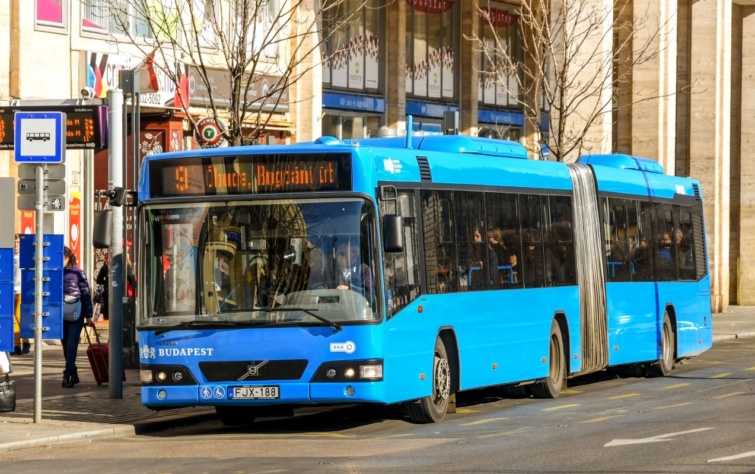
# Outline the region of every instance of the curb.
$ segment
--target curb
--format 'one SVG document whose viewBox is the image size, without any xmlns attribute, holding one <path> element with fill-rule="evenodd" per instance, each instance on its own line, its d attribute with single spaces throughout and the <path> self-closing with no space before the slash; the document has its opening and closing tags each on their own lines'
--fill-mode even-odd
<svg viewBox="0 0 755 474">
<path fill-rule="evenodd" d="M 131 425 L 116 425 L 112 427 L 92 429 L 88 430 L 46 437 L 29 439 L 21 441 L 15 441 L 4 443 L 0 443 L 0 452 L 32 447 L 36 447 L 81 440 L 111 437 L 135 435 L 135 427 Z"/>
<path fill-rule="evenodd" d="M 198 423 L 215 418 L 215 410 L 188 415 L 175 415 L 152 421 L 136 422 L 132 424 L 123 424 L 94 428 L 76 432 L 44 437 L 33 438 L 20 441 L 13 441 L 4 443 L 0 442 L 0 452 L 11 451 L 26 448 L 46 446 L 50 445 L 90 439 L 98 439 L 140 435 L 161 431 L 186 424 Z"/>
<path fill-rule="evenodd" d="M 726 335 L 719 335 L 712 338 L 713 342 L 718 342 L 726 340 L 738 339 L 749 338 L 755 338 L 755 331 L 753 332 L 744 332 Z"/>
</svg>

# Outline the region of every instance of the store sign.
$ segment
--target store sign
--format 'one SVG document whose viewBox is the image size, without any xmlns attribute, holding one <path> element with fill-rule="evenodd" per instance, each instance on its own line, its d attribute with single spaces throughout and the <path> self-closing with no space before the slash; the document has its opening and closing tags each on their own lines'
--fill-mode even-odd
<svg viewBox="0 0 755 474">
<path fill-rule="evenodd" d="M 227 129 L 224 123 L 209 117 L 203 119 L 198 122 L 195 128 L 195 136 L 197 141 L 201 148 L 215 148 L 220 146 L 224 141 L 223 134 Z"/>
<path fill-rule="evenodd" d="M 226 107 L 230 105 L 231 89 L 230 73 L 228 70 L 207 68 L 203 70 L 190 66 L 188 72 L 188 87 L 190 106 L 210 107 L 210 96 L 215 106 Z M 245 103 L 253 110 L 263 110 L 279 112 L 288 112 L 289 104 L 288 85 L 283 77 L 263 75 L 256 75 L 245 94 Z M 242 89 L 246 84 L 246 76 L 242 83 Z M 202 76 L 206 75 L 207 84 Z"/>
</svg>

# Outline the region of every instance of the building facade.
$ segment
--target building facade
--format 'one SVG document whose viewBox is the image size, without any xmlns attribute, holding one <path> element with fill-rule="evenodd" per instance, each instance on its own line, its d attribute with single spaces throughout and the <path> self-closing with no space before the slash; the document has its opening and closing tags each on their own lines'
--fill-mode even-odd
<svg viewBox="0 0 755 474">
<path fill-rule="evenodd" d="M 588 107 L 600 113 L 588 125 L 589 144 L 579 151 L 628 153 L 657 159 L 667 172 L 699 178 L 706 201 L 706 221 L 714 311 L 722 311 L 730 304 L 755 305 L 755 242 L 751 242 L 755 223 L 755 189 L 747 185 L 755 175 L 755 167 L 743 158 L 752 139 L 748 124 L 755 119 L 755 100 L 746 93 L 753 81 L 755 24 L 755 0 L 553 0 L 553 9 L 573 1 L 598 11 L 614 12 L 596 24 L 591 46 L 603 67 L 589 73 L 601 80 Z M 410 114 L 415 133 L 443 133 L 449 126 L 465 134 L 520 140 L 537 160 L 543 142 L 552 146 L 555 111 L 542 92 L 533 95 L 520 71 L 498 68 L 501 57 L 485 55 L 480 46 L 496 42 L 521 64 L 530 64 L 519 1 L 404 0 L 386 3 L 376 0 L 355 14 L 357 1 L 347 0 L 318 19 L 321 35 L 303 38 L 310 53 L 296 67 L 301 77 L 288 85 L 284 107 L 276 108 L 260 143 L 311 140 L 323 134 L 346 139 L 368 136 L 383 126 L 403 134 Z M 108 88 L 118 86 L 119 71 L 143 66 L 145 54 L 125 41 L 118 25 L 94 14 L 86 1 L 10 0 L 10 8 L 0 11 L 0 42 L 11 47 L 0 47 L 0 109 L 28 101 L 79 99 L 84 88 L 93 88 L 96 97 L 104 97 Z M 46 216 L 46 225 L 81 250 L 85 268 L 93 269 L 96 260 L 88 243 L 95 190 L 107 188 L 107 151 L 70 150 L 67 155 L 69 211 Z M 172 82 L 157 76 L 156 88 L 142 95 L 138 140 L 126 140 L 139 148 L 136 161 L 146 153 L 196 146 L 197 140 L 185 113 L 175 106 L 182 90 Z M 0 150 L 0 176 L 18 176 L 12 150 Z M 199 116 L 210 93 L 192 88 L 187 100 Z M 149 30 L 136 18 L 127 24 L 133 34 L 149 36 Z M 29 232 L 29 213 L 19 211 L 15 229 Z M 633 46 L 614 53 L 628 34 Z M 568 118 L 570 126 L 583 126 L 576 117 L 586 114 L 576 113 Z M 458 122 L 443 121 L 449 111 L 458 113 Z M 650 45 L 645 58 L 638 45 Z M 563 153 L 563 159 L 573 160 L 576 153 Z M 188 80 L 192 67 L 183 63 Z M 227 71 L 217 70 L 218 83 Z M 280 8 L 284 1 L 269 3 Z"/>
</svg>

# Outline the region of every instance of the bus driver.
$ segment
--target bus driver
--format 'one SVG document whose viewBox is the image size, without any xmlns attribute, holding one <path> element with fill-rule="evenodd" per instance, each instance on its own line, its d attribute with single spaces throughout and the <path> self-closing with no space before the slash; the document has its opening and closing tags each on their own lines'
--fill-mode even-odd
<svg viewBox="0 0 755 474">
<path fill-rule="evenodd" d="M 338 247 L 336 258 L 337 263 L 336 278 L 336 289 L 342 290 L 353 289 L 359 292 L 364 292 L 364 296 L 370 301 L 372 297 L 367 294 L 372 293 L 373 285 L 372 270 L 368 265 L 360 262 L 358 249 L 353 246 L 349 243 L 343 243 Z"/>
</svg>

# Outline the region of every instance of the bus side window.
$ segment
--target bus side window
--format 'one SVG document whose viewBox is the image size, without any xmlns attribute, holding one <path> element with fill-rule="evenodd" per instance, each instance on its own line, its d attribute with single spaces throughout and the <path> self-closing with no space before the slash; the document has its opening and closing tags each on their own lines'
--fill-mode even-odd
<svg viewBox="0 0 755 474">
<path fill-rule="evenodd" d="M 525 288 L 542 287 L 546 285 L 545 274 L 545 264 L 541 225 L 542 221 L 541 196 L 535 195 L 527 195 L 520 198 L 520 208 L 522 219 L 522 240 L 523 244 L 522 251 L 521 262 L 523 266 L 522 270 Z"/>
</svg>

